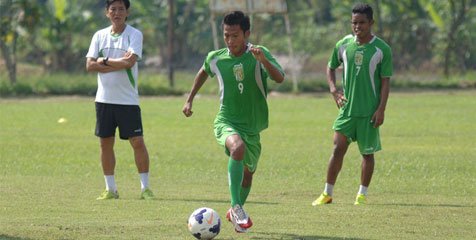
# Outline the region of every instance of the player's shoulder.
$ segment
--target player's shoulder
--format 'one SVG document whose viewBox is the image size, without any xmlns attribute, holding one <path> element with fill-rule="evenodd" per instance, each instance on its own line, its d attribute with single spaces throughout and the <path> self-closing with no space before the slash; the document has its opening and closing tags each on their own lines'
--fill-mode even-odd
<svg viewBox="0 0 476 240">
<path fill-rule="evenodd" d="M 390 46 L 382 39 L 376 36 L 375 35 L 373 43 L 374 45 L 382 50 L 391 50 Z"/>
<path fill-rule="evenodd" d="M 351 42 L 355 41 L 355 37 L 351 34 L 347 35 L 341 39 L 336 43 L 336 46 L 337 48 L 341 46 L 350 42 Z"/>
<path fill-rule="evenodd" d="M 223 49 L 214 50 L 209 52 L 207 56 L 207 58 L 209 61 L 213 59 L 218 58 L 225 56 L 229 55 L 228 54 L 228 48 L 221 48 Z"/>
<path fill-rule="evenodd" d="M 96 31 L 94 35 L 99 37 L 102 36 L 107 36 L 107 33 L 108 35 L 111 31 L 111 27 L 113 26 L 109 26 L 104 28 L 103 28 L 97 31 Z"/>
<path fill-rule="evenodd" d="M 138 29 L 128 24 L 126 28 L 129 34 L 134 35 L 138 35 L 142 36 L 142 32 Z"/>
</svg>

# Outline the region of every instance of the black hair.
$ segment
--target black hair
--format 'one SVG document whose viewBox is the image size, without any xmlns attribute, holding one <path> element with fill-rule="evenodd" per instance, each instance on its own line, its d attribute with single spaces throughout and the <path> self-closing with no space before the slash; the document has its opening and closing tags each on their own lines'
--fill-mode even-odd
<svg viewBox="0 0 476 240">
<path fill-rule="evenodd" d="M 352 14 L 365 14 L 367 17 L 369 21 L 373 20 L 373 12 L 372 8 L 369 4 L 365 3 L 357 3 L 353 8 L 352 10 Z"/>
<path fill-rule="evenodd" d="M 250 30 L 250 21 L 249 17 L 244 14 L 243 12 L 239 11 L 234 11 L 225 15 L 225 16 L 222 22 L 222 28 L 224 24 L 225 25 L 231 26 L 232 25 L 239 25 L 241 29 L 244 33 L 249 30 Z"/>
<path fill-rule="evenodd" d="M 108 9 L 111 4 L 117 1 L 119 2 L 123 2 L 125 5 L 126 9 L 129 9 L 130 5 L 130 1 L 128 0 L 106 0 L 106 9 Z"/>
</svg>

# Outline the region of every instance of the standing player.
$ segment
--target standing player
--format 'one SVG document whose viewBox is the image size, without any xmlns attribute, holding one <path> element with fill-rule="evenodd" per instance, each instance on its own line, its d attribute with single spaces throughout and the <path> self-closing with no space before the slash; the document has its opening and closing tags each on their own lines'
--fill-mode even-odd
<svg viewBox="0 0 476 240">
<path fill-rule="evenodd" d="M 357 141 L 360 152 L 363 156 L 360 188 L 355 201 L 355 205 L 367 203 L 367 189 L 370 183 L 374 167 L 374 153 L 381 150 L 379 127 L 384 123 L 384 114 L 389 93 L 389 81 L 392 74 L 392 59 L 390 47 L 382 40 L 371 33 L 371 27 L 374 23 L 372 8 L 367 4 L 357 4 L 352 11 L 351 23 L 354 36 L 348 36 L 338 42 L 329 61 L 327 76 L 331 92 L 339 110 L 339 114 L 334 123 L 334 151 L 330 158 L 327 173 L 327 181 L 323 193 L 312 204 L 313 206 L 326 204 L 332 202 L 332 191 L 343 162 L 344 156 L 351 141 Z M 339 91 L 336 86 L 336 75 L 335 70 L 342 63 L 344 67 L 344 76 L 343 80 L 344 92 Z"/>
<path fill-rule="evenodd" d="M 101 200 L 119 198 L 114 179 L 115 157 L 113 149 L 115 138 L 115 129 L 119 126 L 120 138 L 129 141 L 134 151 L 134 155 L 140 178 L 142 189 L 141 198 L 148 200 L 155 199 L 149 187 L 149 156 L 144 141 L 138 92 L 137 88 L 138 72 L 137 61 L 142 57 L 142 33 L 125 22 L 130 13 L 129 8 L 130 4 L 129 0 L 106 0 L 106 8 L 105 13 L 113 25 L 96 32 L 93 37 L 87 56 L 86 68 L 88 72 L 98 72 L 98 88 L 95 101 L 97 120 L 95 134 L 100 138 L 101 160 L 106 183 L 106 190 L 96 199 Z"/>
<path fill-rule="evenodd" d="M 214 122 L 214 131 L 218 143 L 224 147 L 226 153 L 229 157 L 228 164 L 228 174 L 231 197 L 231 207 L 227 213 L 227 217 L 233 224 L 236 232 L 245 233 L 252 226 L 252 222 L 242 207 L 245 203 L 251 187 L 253 175 L 257 168 L 258 161 L 261 151 L 260 132 L 268 127 L 267 84 L 266 79 L 269 77 L 280 84 L 284 79 L 284 73 L 281 67 L 265 47 L 250 44 L 246 42 L 250 34 L 250 18 L 239 11 L 234 11 L 226 15 L 222 23 L 223 35 L 227 48 L 220 49 L 209 53 L 202 67 L 196 75 L 193 86 L 183 108 L 183 113 L 189 118 L 192 114 L 192 105 L 194 97 L 209 76 L 217 76 L 219 84 L 220 109 Z"/>
</svg>

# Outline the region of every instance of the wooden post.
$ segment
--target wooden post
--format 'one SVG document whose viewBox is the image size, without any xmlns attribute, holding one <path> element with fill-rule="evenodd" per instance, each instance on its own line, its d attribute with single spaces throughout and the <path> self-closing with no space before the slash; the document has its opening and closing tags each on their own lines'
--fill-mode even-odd
<svg viewBox="0 0 476 240">
<path fill-rule="evenodd" d="M 168 29 L 167 36 L 168 42 L 167 46 L 168 48 L 167 55 L 167 59 L 168 67 L 167 65 L 169 83 L 171 88 L 175 87 L 174 86 L 174 70 L 173 66 L 174 42 L 174 17 L 173 13 L 174 9 L 174 0 L 168 0 Z"/>
</svg>

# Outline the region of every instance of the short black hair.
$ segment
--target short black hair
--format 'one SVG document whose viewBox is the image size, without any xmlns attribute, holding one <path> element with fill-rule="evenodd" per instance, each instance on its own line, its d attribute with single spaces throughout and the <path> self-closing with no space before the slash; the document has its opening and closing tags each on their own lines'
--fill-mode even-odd
<svg viewBox="0 0 476 240">
<path fill-rule="evenodd" d="M 118 1 L 119 2 L 123 2 L 125 5 L 126 9 L 129 9 L 130 5 L 130 1 L 128 0 L 106 0 L 106 9 L 108 9 L 111 4 Z"/>
<path fill-rule="evenodd" d="M 231 26 L 232 25 L 239 25 L 242 30 L 244 33 L 249 30 L 250 30 L 250 21 L 249 17 L 245 15 L 242 11 L 233 11 L 227 14 L 226 14 L 222 22 L 222 28 L 224 24 L 225 25 Z"/>
<path fill-rule="evenodd" d="M 365 14 L 370 22 L 371 19 L 372 21 L 373 19 L 373 10 L 372 8 L 369 4 L 365 3 L 358 3 L 353 7 L 352 11 L 352 14 Z"/>
</svg>

